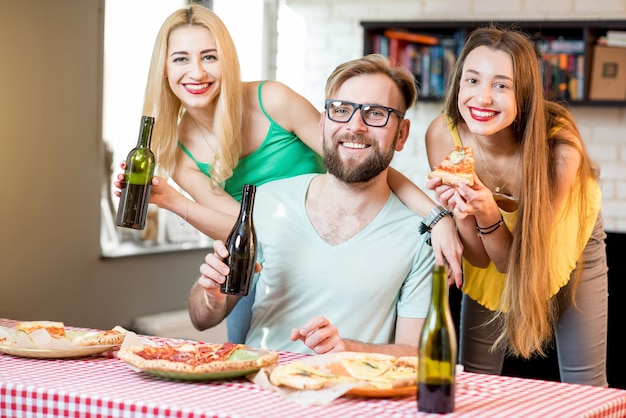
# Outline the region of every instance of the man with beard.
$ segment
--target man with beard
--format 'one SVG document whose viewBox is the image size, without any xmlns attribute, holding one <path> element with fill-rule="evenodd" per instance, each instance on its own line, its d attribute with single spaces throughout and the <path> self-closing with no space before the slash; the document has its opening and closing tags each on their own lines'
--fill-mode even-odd
<svg viewBox="0 0 626 418">
<path fill-rule="evenodd" d="M 404 118 L 406 110 L 415 102 L 417 93 L 413 77 L 406 69 L 393 66 L 381 55 L 371 55 L 339 65 L 326 82 L 326 109 L 321 113 L 320 126 L 324 160 L 328 172 L 324 174 L 309 174 L 264 184 L 258 188 L 253 216 L 258 239 L 257 260 L 261 266 L 252 313 L 252 322 L 245 345 L 267 349 L 319 354 L 338 351 L 380 352 L 397 356 L 416 354 L 420 332 L 427 313 L 431 289 L 431 269 L 434 263 L 434 255 L 425 235 L 421 235 L 418 227 L 422 220 L 405 206 L 389 188 L 386 175 L 394 152 L 402 150 L 409 134 L 410 121 Z M 202 275 L 192 288 L 189 298 L 190 315 L 195 328 L 202 330 L 219 324 L 237 302 L 237 297 L 221 294 L 219 289 L 229 271 L 222 260 L 229 254 L 221 241 L 215 241 L 213 253 L 208 254 L 200 270 Z"/>
</svg>

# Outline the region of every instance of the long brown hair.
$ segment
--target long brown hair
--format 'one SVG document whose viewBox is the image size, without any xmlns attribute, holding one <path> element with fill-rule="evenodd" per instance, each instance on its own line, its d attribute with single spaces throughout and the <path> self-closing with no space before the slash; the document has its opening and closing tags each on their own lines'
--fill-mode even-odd
<svg viewBox="0 0 626 418">
<path fill-rule="evenodd" d="M 520 190 L 519 203 L 519 216 L 511 232 L 513 237 L 505 285 L 499 308 L 494 317 L 503 316 L 501 332 L 495 344 L 508 350 L 514 354 L 527 358 L 534 354 L 543 355 L 553 336 L 553 327 L 556 321 L 557 309 L 555 298 L 550 298 L 550 266 L 553 261 L 550 257 L 552 231 L 551 213 L 555 213 L 554 191 L 556 187 L 556 148 L 563 145 L 575 148 L 581 154 L 581 163 L 578 169 L 578 180 L 572 187 L 578 187 L 578 202 L 565 201 L 563 205 L 578 204 L 580 213 L 585 213 L 587 204 L 586 189 L 588 178 L 598 179 L 582 141 L 574 142 L 567 138 L 565 133 L 581 138 L 576 124 L 568 110 L 559 104 L 545 100 L 539 61 L 534 45 L 524 33 L 514 28 L 505 28 L 491 25 L 471 31 L 456 63 L 444 105 L 445 114 L 451 118 L 455 126 L 463 122 L 458 106 L 459 87 L 464 63 L 468 54 L 477 47 L 484 46 L 508 53 L 512 59 L 514 75 L 515 97 L 518 113 L 512 125 L 515 138 L 518 142 L 520 151 L 520 171 L 522 175 L 517 178 L 516 190 Z M 584 237 L 579 234 L 577 244 L 583 244 Z"/>
<path fill-rule="evenodd" d="M 175 157 L 178 139 L 178 124 L 184 112 L 182 104 L 169 87 L 165 72 L 165 65 L 169 36 L 173 30 L 187 26 L 200 26 L 209 29 L 215 40 L 222 72 L 221 90 L 217 100 L 213 131 L 219 142 L 219 146 L 211 170 L 211 185 L 216 189 L 220 189 L 224 181 L 231 176 L 233 168 L 237 165 L 242 148 L 243 138 L 242 132 L 244 104 L 243 84 L 240 77 L 240 67 L 234 42 L 222 20 L 212 11 L 194 3 L 186 8 L 180 9 L 171 14 L 163 23 L 157 35 L 154 46 L 145 93 L 144 114 L 155 116 L 152 147 L 156 158 L 158 172 L 165 177 L 170 176 L 175 167 Z"/>
</svg>

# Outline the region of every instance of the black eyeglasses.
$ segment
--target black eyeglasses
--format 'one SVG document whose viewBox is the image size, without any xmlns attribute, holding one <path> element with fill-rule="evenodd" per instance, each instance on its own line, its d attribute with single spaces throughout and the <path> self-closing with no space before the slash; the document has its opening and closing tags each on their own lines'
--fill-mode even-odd
<svg viewBox="0 0 626 418">
<path fill-rule="evenodd" d="M 356 111 L 360 110 L 362 119 L 365 124 L 372 127 L 384 127 L 388 122 L 391 113 L 396 114 L 400 119 L 404 118 L 405 114 L 395 109 L 388 107 L 370 104 L 360 104 L 346 101 L 329 99 L 325 101 L 327 117 L 332 121 L 341 123 L 345 123 L 349 122 Z"/>
</svg>

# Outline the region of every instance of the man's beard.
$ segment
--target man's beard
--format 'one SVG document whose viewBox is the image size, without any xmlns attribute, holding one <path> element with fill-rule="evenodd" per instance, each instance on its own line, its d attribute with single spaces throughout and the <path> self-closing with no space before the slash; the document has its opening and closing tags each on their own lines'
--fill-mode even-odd
<svg viewBox="0 0 626 418">
<path fill-rule="evenodd" d="M 323 144 L 323 159 L 328 172 L 340 180 L 347 183 L 353 183 L 366 182 L 377 176 L 388 167 L 393 157 L 397 137 L 388 151 L 381 151 L 376 141 L 372 141 L 364 140 L 366 137 L 355 135 L 343 135 L 334 141 L 324 137 Z M 340 142 L 354 142 L 361 143 L 366 143 L 370 144 L 370 154 L 367 159 L 361 162 L 357 165 L 350 159 L 346 160 L 342 160 L 338 148 Z"/>
</svg>

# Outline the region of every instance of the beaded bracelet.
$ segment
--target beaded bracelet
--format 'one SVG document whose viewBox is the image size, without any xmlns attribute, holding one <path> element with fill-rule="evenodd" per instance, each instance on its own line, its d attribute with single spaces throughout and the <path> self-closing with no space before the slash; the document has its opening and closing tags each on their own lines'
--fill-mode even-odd
<svg viewBox="0 0 626 418">
<path fill-rule="evenodd" d="M 436 206 L 423 221 L 419 224 L 419 230 L 420 234 L 429 233 L 433 230 L 432 229 L 443 217 L 448 215 L 453 216 L 451 211 L 442 206 Z M 426 241 L 427 245 L 431 245 L 431 240 L 429 236 Z"/>
<path fill-rule="evenodd" d="M 487 227 L 480 227 L 476 222 L 476 227 L 479 238 L 482 235 L 487 235 L 492 233 L 498 229 L 504 224 L 504 220 L 502 215 L 501 214 L 501 219 L 497 222 L 494 224 Z"/>
</svg>

